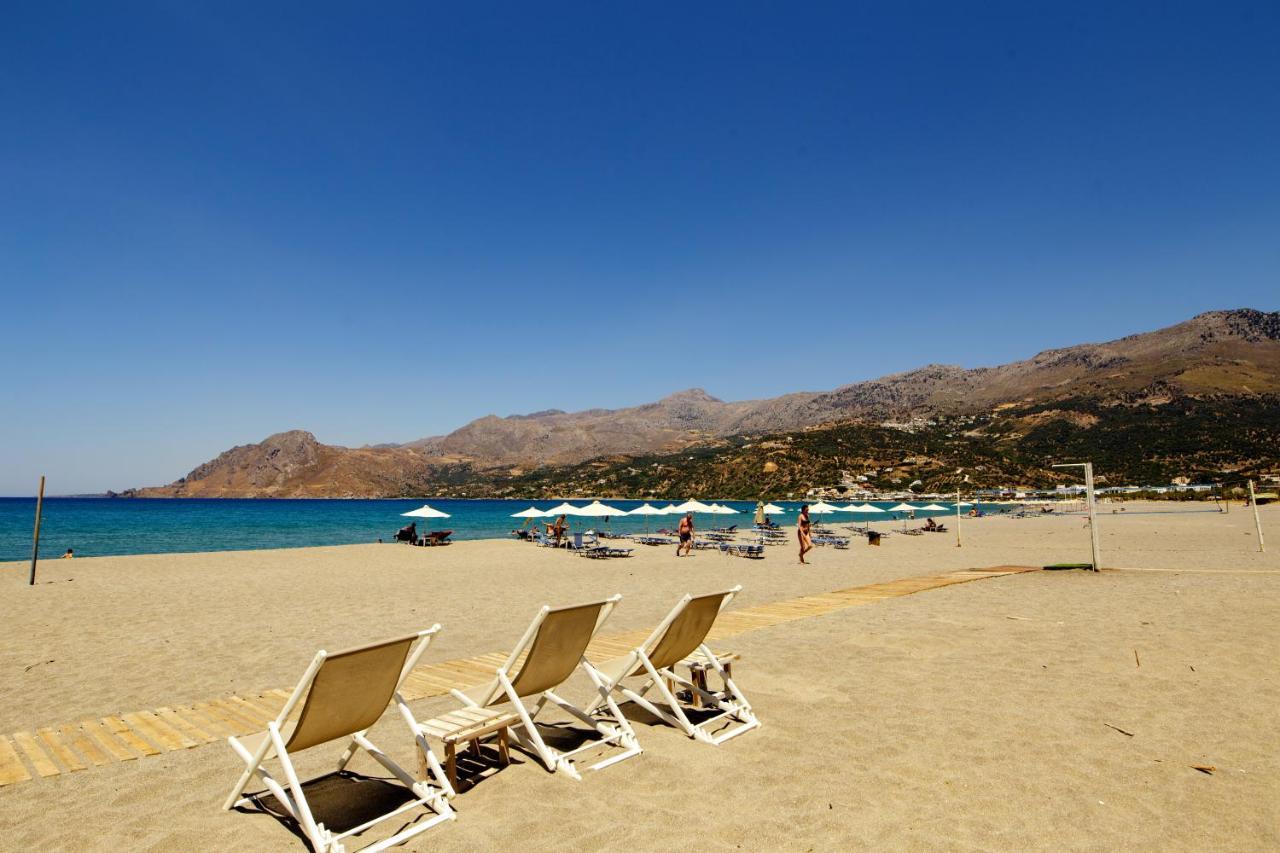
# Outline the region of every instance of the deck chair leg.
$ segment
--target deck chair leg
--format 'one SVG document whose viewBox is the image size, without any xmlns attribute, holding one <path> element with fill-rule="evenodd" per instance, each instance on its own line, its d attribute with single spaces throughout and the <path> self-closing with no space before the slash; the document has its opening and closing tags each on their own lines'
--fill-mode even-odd
<svg viewBox="0 0 1280 853">
<path fill-rule="evenodd" d="M 345 750 L 339 759 L 336 769 L 340 772 L 346 769 L 347 766 L 354 756 L 358 746 L 353 735 Z"/>
<path fill-rule="evenodd" d="M 389 757 L 378 747 L 370 741 L 362 733 L 354 735 L 354 740 L 374 759 L 422 799 L 429 800 L 433 809 L 440 815 L 452 815 L 452 809 L 447 800 L 444 787 L 434 788 L 429 780 L 417 780 L 403 768 Z"/>
<path fill-rule="evenodd" d="M 637 754 L 640 750 L 638 739 L 633 728 L 612 696 L 612 692 L 599 672 L 584 659 L 584 668 L 597 690 L 599 698 L 609 710 L 610 714 L 617 725 L 621 728 L 623 735 L 623 743 L 626 748 L 635 750 Z"/>
<path fill-rule="evenodd" d="M 304 790 L 285 748 L 278 729 L 273 722 L 269 726 L 269 736 L 276 746 L 277 756 L 281 763 L 289 789 L 293 794 L 293 815 L 298 821 L 304 832 L 318 850 L 330 850 L 330 840 L 328 831 L 315 821 L 306 800 Z M 283 802 L 287 804 L 287 798 Z"/>
<path fill-rule="evenodd" d="M 659 714 L 670 721 L 673 717 L 677 722 L 675 724 L 691 737 L 697 737 L 697 729 L 687 717 L 673 691 L 668 685 L 668 673 L 658 671 L 646 655 L 641 655 L 641 661 L 657 689 L 670 710 L 670 714 Z"/>
<path fill-rule="evenodd" d="M 512 689 L 508 688 L 508 694 L 511 699 L 513 707 L 521 719 L 521 726 L 512 727 L 512 735 L 519 744 L 533 750 L 549 771 L 554 772 L 558 769 L 558 756 L 544 741 L 534 723 L 534 718 L 545 704 L 545 697 L 540 696 L 532 715 Z M 571 775 L 577 774 L 569 765 Z"/>
<path fill-rule="evenodd" d="M 246 763 L 246 768 L 223 805 L 223 810 L 229 810 L 234 806 L 273 746 L 270 738 L 265 738 L 255 753 L 251 753 L 234 737 L 228 737 L 228 743 L 232 748 Z"/>
<path fill-rule="evenodd" d="M 705 644 L 698 646 L 721 678 L 726 693 L 734 699 L 736 704 L 751 718 L 755 719 L 753 708 L 731 677 L 731 664 L 721 664 L 720 662 Z"/>
<path fill-rule="evenodd" d="M 430 746 L 425 735 L 418 733 L 415 738 L 419 752 L 419 757 L 425 761 L 427 772 L 424 773 L 424 781 L 428 773 L 438 782 L 445 791 L 446 796 L 450 797 L 455 796 L 457 792 L 454 778 L 446 773 Z"/>
</svg>

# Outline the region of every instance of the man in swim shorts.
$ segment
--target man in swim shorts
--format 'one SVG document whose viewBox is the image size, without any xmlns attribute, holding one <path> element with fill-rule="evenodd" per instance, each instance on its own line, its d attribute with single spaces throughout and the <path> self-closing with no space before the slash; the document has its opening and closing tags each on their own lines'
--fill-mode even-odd
<svg viewBox="0 0 1280 853">
<path fill-rule="evenodd" d="M 689 555 L 693 546 L 694 527 L 693 512 L 688 512 L 685 517 L 681 520 L 678 527 L 679 542 L 677 549 L 676 556 L 681 556 L 681 549 L 684 549 L 684 555 Z"/>
</svg>

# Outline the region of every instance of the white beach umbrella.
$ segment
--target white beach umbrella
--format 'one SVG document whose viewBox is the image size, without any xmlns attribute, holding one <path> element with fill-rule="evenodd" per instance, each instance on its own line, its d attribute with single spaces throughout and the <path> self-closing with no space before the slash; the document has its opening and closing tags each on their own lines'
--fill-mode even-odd
<svg viewBox="0 0 1280 853">
<path fill-rule="evenodd" d="M 682 510 L 672 503 L 668 502 L 667 506 L 660 508 L 660 514 L 665 515 L 670 515 L 681 514 Z"/>
<path fill-rule="evenodd" d="M 887 511 L 882 508 L 877 507 L 868 503 L 865 503 L 858 507 L 857 511 L 861 513 L 884 513 Z"/>
<path fill-rule="evenodd" d="M 683 513 L 691 512 L 698 513 L 714 513 L 714 510 L 708 505 L 695 500 L 689 500 L 675 507 L 678 512 Z"/>
<path fill-rule="evenodd" d="M 931 504 L 920 508 L 924 511 L 948 511 L 949 508 L 935 504 Z"/>
<path fill-rule="evenodd" d="M 716 514 L 721 514 L 725 515 L 732 514 L 739 514 L 739 511 L 727 506 L 719 504 L 711 504 L 712 508 L 711 511 Z"/>
<path fill-rule="evenodd" d="M 956 506 L 972 506 L 973 504 L 969 502 L 965 501 L 961 501 L 956 504 Z"/>
<path fill-rule="evenodd" d="M 918 508 L 904 502 L 890 508 L 890 512 L 909 512 L 916 511 Z"/>
<path fill-rule="evenodd" d="M 824 501 L 820 501 L 809 506 L 809 514 L 829 514 L 839 511 L 838 508 Z"/>
<path fill-rule="evenodd" d="M 543 512 L 532 506 L 527 509 L 513 514 L 509 517 L 516 518 L 530 518 L 543 517 Z"/>
<path fill-rule="evenodd" d="M 842 512 L 858 512 L 859 510 L 857 505 L 851 503 L 846 506 L 842 507 L 835 507 L 836 510 Z"/>
<path fill-rule="evenodd" d="M 564 501 L 563 503 L 553 508 L 543 512 L 543 517 L 550 517 L 557 516 L 562 514 L 567 515 L 581 515 L 580 508 L 572 505 Z"/>
<path fill-rule="evenodd" d="M 400 515 L 407 517 L 428 518 L 447 518 L 452 517 L 448 514 L 440 511 L 433 508 L 428 505 L 423 506 Z"/>
<path fill-rule="evenodd" d="M 584 516 L 600 517 L 605 516 L 617 516 L 626 514 L 626 511 L 602 503 L 596 500 L 584 507 L 578 509 L 577 514 Z"/>
<path fill-rule="evenodd" d="M 647 533 L 649 529 L 649 516 L 659 516 L 668 514 L 661 509 L 654 507 L 646 501 L 640 506 L 625 513 L 630 516 L 645 516 L 645 532 Z"/>
<path fill-rule="evenodd" d="M 770 503 L 764 506 L 764 512 L 767 514 L 785 514 L 788 510 L 772 503 Z"/>
</svg>

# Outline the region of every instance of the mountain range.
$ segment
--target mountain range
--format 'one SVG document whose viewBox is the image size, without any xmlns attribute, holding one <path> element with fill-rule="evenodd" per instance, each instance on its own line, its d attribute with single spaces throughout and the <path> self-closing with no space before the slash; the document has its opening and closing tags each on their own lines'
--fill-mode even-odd
<svg viewBox="0 0 1280 853">
<path fill-rule="evenodd" d="M 1017 459 L 1016 444 L 1050 422 L 1102 437 L 1112 423 L 1140 427 L 1143 419 L 1163 423 L 1176 411 L 1204 414 L 1229 408 L 1248 419 L 1280 398 L 1280 313 L 1241 309 L 1203 313 L 1177 325 L 1116 340 L 1044 351 L 1028 359 L 985 369 L 935 364 L 818 393 L 805 391 L 767 399 L 725 402 L 699 389 L 684 390 L 655 402 L 629 408 L 482 417 L 448 434 L 402 444 L 349 448 L 323 444 L 303 429 L 278 433 L 257 444 L 234 447 L 167 486 L 131 489 L 124 495 L 154 497 L 383 497 L 421 495 L 564 494 L 596 488 L 604 495 L 627 480 L 585 476 L 590 472 L 635 470 L 635 462 L 692 453 L 694 460 L 729 449 L 788 439 L 793 446 L 796 434 L 838 431 L 847 447 L 871 436 L 920 436 L 944 427 L 957 442 L 934 436 L 950 448 L 935 474 L 952 464 L 961 464 L 987 440 L 1005 442 L 995 457 Z M 1034 482 L 1052 474 L 1030 455 L 1017 464 L 1001 465 L 993 458 L 990 475 Z M 1179 451 L 1178 458 L 1209 473 L 1234 465 L 1270 464 L 1269 459 L 1225 459 L 1211 446 L 1187 451 L 1213 453 L 1215 468 L 1207 468 Z M 715 480 L 749 498 L 758 492 L 750 476 Z M 803 461 L 815 475 L 835 473 L 820 453 Z M 844 453 L 840 463 L 853 469 L 884 460 Z M 650 492 L 673 486 L 660 478 L 646 482 Z M 793 488 L 806 484 L 804 478 L 784 477 Z"/>
</svg>

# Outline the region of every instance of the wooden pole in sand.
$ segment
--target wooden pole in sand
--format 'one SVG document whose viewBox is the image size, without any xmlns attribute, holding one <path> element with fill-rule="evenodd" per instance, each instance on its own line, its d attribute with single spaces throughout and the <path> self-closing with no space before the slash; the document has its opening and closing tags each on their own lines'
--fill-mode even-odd
<svg viewBox="0 0 1280 853">
<path fill-rule="evenodd" d="M 1260 523 L 1253 481 L 1250 479 L 1248 482 L 1248 489 L 1253 512 L 1258 540 L 1259 552 L 1265 552 L 1265 547 L 1262 529 Z"/>
<path fill-rule="evenodd" d="M 36 576 L 39 542 L 40 529 L 42 516 L 42 509 L 43 493 L 45 485 L 45 476 L 42 475 L 40 480 L 34 526 L 33 539 L 33 547 L 31 565 L 29 579 L 29 585 L 34 585 Z"/>
<path fill-rule="evenodd" d="M 962 547 L 961 531 L 960 527 L 961 523 L 961 492 L 959 488 L 957 490 L 957 501 L 956 510 L 957 514 L 956 523 L 956 534 L 957 538 L 956 547 Z"/>
</svg>

